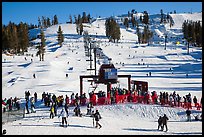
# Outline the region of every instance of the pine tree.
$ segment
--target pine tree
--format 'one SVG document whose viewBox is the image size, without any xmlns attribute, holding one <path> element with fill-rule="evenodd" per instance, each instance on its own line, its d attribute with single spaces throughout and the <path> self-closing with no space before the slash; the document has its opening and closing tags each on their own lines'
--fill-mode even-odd
<svg viewBox="0 0 204 137">
<path fill-rule="evenodd" d="M 13 25 L 13 29 L 12 32 L 13 30 L 12 35 L 13 39 L 12 43 L 13 41 L 13 47 L 15 55 L 16 54 L 19 48 L 18 42 L 18 38 L 17 29 L 16 25 Z"/>
<path fill-rule="evenodd" d="M 129 27 L 129 21 L 127 17 L 126 17 L 124 21 L 124 24 L 127 30 Z"/>
<path fill-rule="evenodd" d="M 128 10 L 128 17 L 130 17 L 130 12 Z"/>
<path fill-rule="evenodd" d="M 38 50 L 36 54 L 38 57 L 39 55 L 40 61 L 44 61 L 44 56 L 46 43 L 44 42 L 46 41 L 45 36 L 43 31 L 42 29 L 40 35 L 41 41 L 37 47 Z"/>
<path fill-rule="evenodd" d="M 173 21 L 171 17 L 170 20 L 170 29 L 173 25 Z"/>
<path fill-rule="evenodd" d="M 75 20 L 76 24 L 76 30 L 79 35 L 82 35 L 83 33 L 83 26 L 82 21 L 83 23 L 83 17 L 82 19 L 80 14 L 79 14 L 77 19 L 75 19 L 76 21 Z"/>
<path fill-rule="evenodd" d="M 82 23 L 82 19 L 80 14 L 79 13 L 77 20 L 77 24 L 81 24 Z"/>
<path fill-rule="evenodd" d="M 38 26 L 39 28 L 42 27 L 42 23 L 40 19 L 40 17 L 38 17 Z"/>
<path fill-rule="evenodd" d="M 47 27 L 50 27 L 51 25 L 50 18 L 48 16 L 47 21 Z"/>
<path fill-rule="evenodd" d="M 88 23 L 88 19 L 86 15 L 86 12 L 83 12 L 82 19 L 82 23 Z"/>
<path fill-rule="evenodd" d="M 164 19 L 164 16 L 162 8 L 160 11 L 161 15 L 161 19 L 160 23 L 163 23 Z"/>
<path fill-rule="evenodd" d="M 4 25 L 2 29 L 2 48 L 3 50 L 7 50 L 12 53 L 16 54 L 18 53 L 23 53 L 28 50 L 27 49 L 29 45 L 28 27 L 28 24 L 24 23 L 21 22 L 19 25 L 17 25 L 11 22 L 9 22 L 8 26 L 6 26 Z"/>
<path fill-rule="evenodd" d="M 74 15 L 75 23 L 76 25 L 78 23 L 76 15 Z"/>
<path fill-rule="evenodd" d="M 202 47 L 202 41 L 203 43 L 202 38 L 202 30 L 203 32 L 202 27 L 200 24 L 199 32 L 200 33 L 196 35 L 198 35 L 197 38 L 197 44 L 200 46 L 198 47 Z"/>
<path fill-rule="evenodd" d="M 149 16 L 147 12 L 148 11 L 144 11 L 143 22 L 143 23 L 147 25 L 148 23 L 149 25 Z"/>
<path fill-rule="evenodd" d="M 106 33 L 106 35 L 109 39 L 110 35 L 110 29 L 111 31 L 110 24 L 110 18 L 108 18 L 105 23 Z"/>
<path fill-rule="evenodd" d="M 44 61 L 44 56 L 46 43 L 44 42 L 46 41 L 45 36 L 43 31 L 41 29 L 41 48 L 40 46 L 41 53 L 42 61 Z"/>
<path fill-rule="evenodd" d="M 144 26 L 144 30 L 142 36 L 142 40 L 143 42 L 141 43 L 148 43 L 149 46 L 149 41 L 150 39 L 153 35 L 154 34 L 150 31 L 148 26 Z"/>
<path fill-rule="evenodd" d="M 54 15 L 53 25 L 54 25 L 58 24 L 58 20 L 57 15 Z"/>
<path fill-rule="evenodd" d="M 139 28 L 139 24 L 137 22 L 136 26 L 137 26 L 136 32 L 138 37 L 138 42 L 140 45 L 141 41 L 141 34 Z"/>
<path fill-rule="evenodd" d="M 72 16 L 70 14 L 69 18 L 71 25 L 72 23 Z"/>
<path fill-rule="evenodd" d="M 27 49 L 29 45 L 29 40 L 28 29 L 28 25 L 25 23 L 20 22 L 20 24 L 18 26 L 18 36 L 19 42 L 21 53 L 25 53 L 23 52 L 27 51 Z"/>
<path fill-rule="evenodd" d="M 91 23 L 91 18 L 90 14 L 87 15 L 88 23 Z"/>
<path fill-rule="evenodd" d="M 196 42 L 196 46 L 198 46 L 202 47 L 202 29 L 201 22 L 199 21 L 197 22 L 195 22 L 195 28 Z"/>
<path fill-rule="evenodd" d="M 106 27 L 106 35 L 109 39 L 109 41 L 112 41 L 113 40 L 114 44 L 116 40 L 118 42 L 120 38 L 121 33 L 120 32 L 120 27 L 119 26 L 113 18 L 108 18 L 106 21 L 105 25 Z"/>
<path fill-rule="evenodd" d="M 46 17 L 42 16 L 43 28 L 47 28 L 47 22 Z"/>
<path fill-rule="evenodd" d="M 182 29 L 185 40 L 186 38 L 187 40 L 188 34 L 187 21 L 185 20 L 182 26 Z"/>
<path fill-rule="evenodd" d="M 64 42 L 64 38 L 62 28 L 61 30 L 61 26 L 60 25 L 57 32 L 58 36 L 57 40 L 59 45 L 62 46 L 62 42 Z"/>
<path fill-rule="evenodd" d="M 120 31 L 120 26 L 115 22 L 116 23 L 114 29 L 114 37 L 113 35 L 114 42 L 114 44 L 116 39 L 117 41 L 117 43 L 120 39 L 121 34 Z"/>
<path fill-rule="evenodd" d="M 131 19 L 132 27 L 135 27 L 136 25 L 136 21 L 134 16 L 132 15 Z"/>
<path fill-rule="evenodd" d="M 170 20 L 170 16 L 168 12 L 167 14 L 167 21 L 169 24 Z"/>
<path fill-rule="evenodd" d="M 79 35 L 82 35 L 83 33 L 83 24 L 81 22 L 79 25 Z"/>
<path fill-rule="evenodd" d="M 80 33 L 79 24 L 76 24 L 76 31 L 78 35 Z"/>
<path fill-rule="evenodd" d="M 11 22 L 10 21 L 7 27 L 7 35 L 9 48 L 9 52 L 10 52 L 14 53 L 13 48 L 14 50 L 13 41 L 12 28 L 13 23 Z"/>
<path fill-rule="evenodd" d="M 2 28 L 2 49 L 3 51 L 8 50 L 9 50 L 9 45 L 8 34 L 8 30 L 6 26 L 4 25 Z"/>
</svg>

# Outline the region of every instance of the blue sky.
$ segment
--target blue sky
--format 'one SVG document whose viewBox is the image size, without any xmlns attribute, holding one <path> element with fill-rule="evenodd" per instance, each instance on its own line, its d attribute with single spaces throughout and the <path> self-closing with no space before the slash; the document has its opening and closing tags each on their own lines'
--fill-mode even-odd
<svg viewBox="0 0 204 137">
<path fill-rule="evenodd" d="M 35 24 L 37 25 L 38 21 L 38 17 L 43 17 L 41 16 L 49 17 L 51 20 L 55 14 L 56 14 L 60 23 L 64 23 L 69 20 L 69 15 L 73 15 L 72 16 L 80 14 L 82 15 L 83 12 L 86 12 L 86 14 L 90 14 L 92 18 L 93 17 L 99 16 L 104 17 L 108 17 L 112 15 L 118 15 L 125 14 L 133 9 L 134 9 L 139 12 L 142 12 L 146 10 L 149 14 L 158 13 L 160 13 L 160 9 L 164 9 L 163 10 L 164 13 L 176 11 L 177 13 L 188 12 L 201 12 L 202 10 L 202 2 L 2 2 L 2 23 L 7 25 L 9 21 L 11 21 L 18 24 L 22 21 L 23 22 Z"/>
</svg>

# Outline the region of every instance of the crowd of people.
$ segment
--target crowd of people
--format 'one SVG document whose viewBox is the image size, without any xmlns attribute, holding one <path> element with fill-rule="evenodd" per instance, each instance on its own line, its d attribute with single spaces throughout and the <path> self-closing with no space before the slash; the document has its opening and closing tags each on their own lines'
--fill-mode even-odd
<svg viewBox="0 0 204 137">
<path fill-rule="evenodd" d="M 202 106 L 202 96 L 199 102 L 196 96 L 192 97 L 191 93 L 188 94 L 182 97 L 175 91 L 173 93 L 167 92 L 161 92 L 158 96 L 156 91 L 151 92 L 151 95 L 148 90 L 144 92 L 140 90 L 136 91 L 137 90 L 129 91 L 125 89 L 117 88 L 114 87 L 109 90 L 106 95 L 105 91 L 100 90 L 97 94 L 93 91 L 89 93 L 89 98 L 86 97 L 86 93 L 83 93 L 80 97 L 77 92 L 76 94 L 72 93 L 70 97 L 61 95 L 57 97 L 55 94 L 47 93 L 43 92 L 42 95 L 41 102 L 43 102 L 45 106 L 49 106 L 60 107 L 64 104 L 71 106 L 78 106 L 75 104 L 86 105 L 90 102 L 94 105 L 113 104 L 113 103 L 130 102 L 149 104 L 156 104 L 167 105 L 171 107 L 182 107 L 188 109 L 192 109 L 192 107 L 196 107 L 199 111 Z M 20 99 L 16 97 L 14 99 L 11 97 L 8 99 L 2 99 L 2 104 L 5 105 L 4 111 L 7 110 L 12 110 L 12 108 L 20 109 Z M 25 91 L 25 98 L 26 102 L 25 106 L 28 114 L 29 112 L 28 104 L 30 103 L 31 108 L 31 112 L 35 112 L 35 104 L 37 101 L 38 96 L 36 92 L 34 93 L 32 97 L 30 97 L 31 95 L 29 91 Z"/>
<path fill-rule="evenodd" d="M 130 102 L 150 104 L 156 104 L 167 105 L 173 107 L 182 107 L 187 109 L 186 113 L 187 115 L 187 121 L 191 121 L 190 117 L 191 113 L 192 106 L 197 107 L 197 108 L 202 107 L 202 96 L 199 103 L 197 98 L 195 95 L 192 99 L 192 95 L 190 93 L 182 97 L 174 91 L 173 93 L 165 92 L 161 92 L 158 96 L 156 91 L 151 92 L 151 96 L 148 91 L 144 92 L 138 90 L 129 91 L 125 89 L 118 88 L 113 88 L 109 89 L 111 90 L 106 93 L 101 90 L 97 93 L 93 91 L 89 93 L 89 98 L 86 97 L 86 93 L 83 93 L 80 97 L 77 92 L 76 94 L 72 93 L 70 97 L 71 99 L 65 94 L 65 98 L 63 95 L 57 96 L 54 94 L 42 92 L 42 98 L 38 100 L 38 96 L 35 91 L 32 97 L 30 91 L 25 91 L 25 108 L 27 112 L 26 114 L 29 114 L 31 109 L 31 113 L 36 113 L 35 107 L 36 109 L 35 103 L 38 101 L 42 103 L 43 102 L 46 107 L 50 107 L 49 112 L 50 110 L 50 120 L 57 116 L 59 117 L 62 116 L 62 125 L 67 127 L 67 119 L 69 115 L 69 107 L 72 106 L 74 107 L 73 111 L 75 116 L 81 117 L 82 115 L 80 108 L 81 105 L 87 105 L 87 111 L 86 115 L 90 115 L 96 123 L 96 129 L 97 127 L 101 128 L 102 127 L 99 123 L 100 117 L 98 113 L 98 109 L 96 113 L 92 112 L 95 105 L 99 105 L 98 101 L 102 98 L 105 99 L 104 104 L 107 104 L 107 100 L 109 100 L 108 104 L 118 103 L 120 99 L 124 101 Z M 16 97 L 14 99 L 11 97 L 8 99 L 2 99 L 2 105 L 3 103 L 6 107 L 10 112 L 13 108 L 20 109 L 20 99 Z M 165 114 L 162 118 L 161 115 L 158 120 L 158 131 L 160 127 L 163 132 L 164 126 L 168 131 L 167 124 L 168 117 Z M 57 114 L 57 108 L 62 107 L 60 114 Z M 120 96 L 125 98 L 119 98 Z M 29 102 L 30 104 L 30 110 L 29 107 Z"/>
<path fill-rule="evenodd" d="M 21 102 L 20 99 L 16 97 L 14 98 L 10 97 L 10 98 L 7 99 L 7 98 L 2 99 L 2 104 L 3 108 L 2 106 L 3 112 L 15 110 L 20 110 L 21 104 L 20 106 Z"/>
</svg>

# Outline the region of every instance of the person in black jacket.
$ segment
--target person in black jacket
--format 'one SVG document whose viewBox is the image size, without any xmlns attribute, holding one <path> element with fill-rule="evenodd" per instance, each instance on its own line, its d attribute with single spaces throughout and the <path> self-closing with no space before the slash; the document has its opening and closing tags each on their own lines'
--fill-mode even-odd
<svg viewBox="0 0 204 137">
<path fill-rule="evenodd" d="M 161 126 L 162 129 L 162 118 L 163 117 L 159 116 L 158 123 L 158 131 Z"/>
<path fill-rule="evenodd" d="M 187 119 L 187 121 L 191 121 L 191 112 L 188 108 L 186 111 Z"/>
<path fill-rule="evenodd" d="M 95 125 L 96 129 L 99 125 L 99 129 L 102 127 L 100 123 L 99 124 L 99 119 L 101 119 L 101 116 L 99 112 L 98 111 L 97 109 L 95 113 L 94 112 L 94 116 L 96 123 L 96 127 Z"/>
<path fill-rule="evenodd" d="M 25 105 L 27 112 L 26 114 L 29 114 L 28 101 L 26 99 L 26 104 Z"/>
<path fill-rule="evenodd" d="M 167 116 L 166 115 L 165 113 L 164 116 L 162 118 L 162 132 L 164 128 L 165 125 L 166 131 L 168 131 L 167 122 L 169 120 Z"/>
</svg>

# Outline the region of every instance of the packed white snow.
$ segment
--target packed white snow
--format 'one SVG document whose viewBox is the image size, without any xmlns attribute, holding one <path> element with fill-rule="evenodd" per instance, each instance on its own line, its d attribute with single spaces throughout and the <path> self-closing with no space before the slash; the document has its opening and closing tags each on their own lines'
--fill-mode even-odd
<svg viewBox="0 0 204 137">
<path fill-rule="evenodd" d="M 130 74 L 132 80 L 148 81 L 149 91 L 166 92 L 173 93 L 175 90 L 179 95 L 183 96 L 189 93 L 197 97 L 199 103 L 202 96 L 202 48 L 194 47 L 190 47 L 190 54 L 187 56 L 187 49 L 184 43 L 180 39 L 180 44 L 176 44 L 177 40 L 169 40 L 167 44 L 167 50 L 164 49 L 163 37 L 158 37 L 159 43 L 155 43 L 153 39 L 150 45 L 144 44 L 137 44 L 138 39 L 133 28 L 127 29 L 121 28 L 121 33 L 122 39 L 117 43 L 110 43 L 105 36 L 105 19 L 98 19 L 91 24 L 85 24 L 84 30 L 88 31 L 98 43 L 96 43 L 102 50 L 105 56 L 112 59 L 111 61 L 118 70 L 118 74 Z M 43 107 L 43 104 L 37 103 L 36 113 L 26 114 L 25 118 L 4 124 L 2 129 L 6 129 L 7 134 L 46 135 L 56 134 L 69 135 L 78 134 L 82 135 L 91 134 L 101 134 L 99 135 L 113 134 L 122 135 L 120 134 L 149 135 L 182 135 L 186 134 L 191 135 L 202 134 L 202 122 L 198 121 L 186 122 L 185 108 L 174 108 L 157 105 L 148 105 L 131 103 L 99 106 L 95 106 L 94 109 L 98 109 L 102 116 L 100 122 L 103 128 L 99 129 L 93 128 L 92 118 L 87 116 L 77 117 L 73 116 L 73 107 L 69 108 L 70 115 L 68 119 L 69 125 L 66 129 L 59 126 L 61 119 L 57 118 L 49 119 L 49 107 Z M 77 34 L 75 24 L 59 24 L 62 28 L 65 39 L 61 48 L 57 43 L 57 32 L 59 25 L 51 26 L 45 30 L 46 42 L 46 46 L 45 61 L 39 61 L 39 58 L 35 56 L 37 49 L 30 47 L 27 53 L 23 56 L 9 56 L 2 53 L 2 98 L 19 97 L 23 101 L 25 91 L 29 90 L 32 96 L 36 92 L 38 93 L 39 101 L 43 92 L 53 93 L 57 96 L 62 95 L 68 95 L 69 96 L 73 93 L 79 93 L 80 86 L 79 75 L 85 75 L 94 74 L 94 72 L 87 71 L 90 63 L 85 60 L 90 59 L 85 56 L 83 37 Z M 174 29 L 181 29 L 182 22 L 187 19 L 202 20 L 202 13 L 196 14 L 171 14 L 175 24 Z M 160 115 L 163 116 L 165 113 L 169 118 L 168 124 L 169 132 L 157 131 L 157 120 Z M 164 32 L 165 26 L 161 24 L 155 24 L 150 27 L 155 29 L 154 32 L 161 36 Z M 112 85 L 115 87 L 127 88 L 127 79 L 118 79 L 120 83 Z M 88 81 L 84 79 L 84 92 L 88 93 L 93 89 Z M 180 31 L 177 32 L 168 28 L 172 36 L 176 36 L 181 39 Z M 103 59 L 97 59 L 97 71 L 100 65 L 107 61 Z M 96 91 L 102 90 L 106 91 L 106 85 L 98 85 Z M 84 115 L 86 112 L 86 106 L 82 106 L 81 110 Z M 201 114 L 201 111 L 193 110 L 193 115 Z M 153 76 L 146 76 L 150 71 Z M 41 40 L 37 39 L 32 42 L 38 42 Z M 38 31 L 32 31 L 37 35 Z M 35 72 L 36 78 L 32 78 Z M 68 77 L 64 76 L 68 73 Z M 58 108 L 59 113 L 61 108 Z"/>
</svg>

